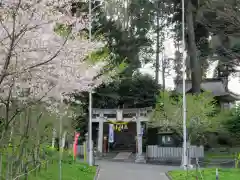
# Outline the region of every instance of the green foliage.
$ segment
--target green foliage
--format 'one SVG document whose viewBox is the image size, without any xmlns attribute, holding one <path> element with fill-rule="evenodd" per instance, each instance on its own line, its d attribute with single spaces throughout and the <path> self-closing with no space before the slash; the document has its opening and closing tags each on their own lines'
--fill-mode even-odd
<svg viewBox="0 0 240 180">
<path fill-rule="evenodd" d="M 85 136 L 83 136 L 87 133 L 88 119 L 88 104 L 86 104 L 88 97 L 87 99 L 88 95 L 86 92 L 86 102 L 82 101 L 82 97 L 80 97 L 76 96 L 76 99 L 82 104 L 76 104 L 72 103 L 71 106 L 72 109 L 75 113 L 75 117 L 71 119 L 72 126 L 75 130 L 81 134 L 81 138 L 79 139 L 78 144 L 82 144 L 83 141 L 85 141 Z"/>
<path fill-rule="evenodd" d="M 10 144 L 15 147 L 24 146 L 27 148 L 32 149 L 39 143 L 41 144 L 51 141 L 52 133 L 52 129 L 56 123 L 56 116 L 48 111 L 43 103 L 39 103 L 33 104 L 31 101 L 26 104 L 22 104 L 21 102 L 13 102 L 10 112 L 6 115 L 6 111 L 4 106 L 0 107 L 1 114 L 4 118 L 7 117 L 12 118 L 13 120 L 10 127 L 9 126 L 7 130 L 3 128 L 7 128 L 7 120 L 1 124 L 0 130 L 3 136 L 2 139 L 1 147 L 6 147 Z M 28 124 L 28 126 L 25 125 Z"/>
<path fill-rule="evenodd" d="M 96 93 L 94 95 L 93 101 L 96 108 L 105 108 L 128 107 L 141 107 L 154 106 L 155 102 L 155 95 L 158 94 L 159 89 L 159 85 L 155 82 L 153 78 L 147 75 L 143 75 L 139 73 L 136 73 L 133 77 L 129 78 L 125 77 L 120 77 L 111 83 L 107 85 L 104 84 L 96 89 Z"/>
<path fill-rule="evenodd" d="M 219 62 L 217 69 L 219 73 L 215 76 L 222 77 L 228 77 L 232 73 L 236 72 L 236 68 L 239 63 L 239 59 L 237 58 L 239 55 L 239 15 L 239 5 L 240 7 L 239 1 L 233 0 L 227 1 L 206 1 L 199 9 L 197 13 L 196 21 L 200 23 L 207 28 L 207 30 L 211 33 L 213 37 L 211 41 L 212 47 L 212 52 L 215 56 L 218 55 L 217 59 Z"/>
<path fill-rule="evenodd" d="M 209 32 L 205 25 L 197 21 L 196 20 L 196 13 L 201 6 L 204 1 L 198 1 L 192 0 L 193 7 L 195 10 L 193 11 L 194 21 L 195 41 L 200 54 L 199 55 L 201 61 L 203 66 L 206 62 L 206 57 L 211 53 L 211 49 L 209 47 L 209 39 L 208 41 L 209 36 Z M 173 31 L 176 33 L 175 39 L 178 41 L 179 40 L 181 40 L 182 32 L 181 33 L 182 15 L 181 0 L 170 0 L 172 1 L 168 1 L 169 5 L 174 7 L 173 18 L 168 20 L 170 21 L 170 23 L 174 25 Z M 186 31 L 186 39 L 188 42 L 188 36 Z"/>
<path fill-rule="evenodd" d="M 93 63 L 108 59 L 110 54 L 110 51 L 109 50 L 106 46 L 98 50 L 93 52 L 87 57 L 89 61 Z"/>
<path fill-rule="evenodd" d="M 229 111 L 225 112 L 225 116 L 222 116 L 223 119 L 224 117 L 224 125 L 227 130 L 232 138 L 233 139 L 234 139 L 238 142 L 234 142 L 239 144 L 240 142 L 240 107 L 238 104 L 237 106 Z"/>
<path fill-rule="evenodd" d="M 196 170 L 187 171 L 179 170 L 171 171 L 168 173 L 170 176 L 172 180 L 191 180 L 202 179 L 202 176 L 204 180 L 211 180 L 216 179 L 216 169 L 214 168 L 207 168 L 205 169 L 201 169 L 201 173 L 200 174 L 200 170 L 196 172 Z M 238 169 L 218 169 L 219 175 L 219 179 L 223 180 L 227 180 L 238 179 L 238 178 L 240 175 L 240 170 Z"/>
<path fill-rule="evenodd" d="M 57 23 L 54 29 L 55 32 L 59 35 L 63 37 L 68 37 L 71 31 L 71 27 L 64 24 L 61 24 Z"/>
<path fill-rule="evenodd" d="M 149 47 L 151 50 L 152 43 L 147 35 L 152 25 L 153 20 L 152 15 L 152 5 L 149 0 L 132 0 L 128 2 L 130 3 L 127 10 L 126 8 L 127 16 L 129 17 L 121 17 L 117 20 L 113 20 L 114 18 L 107 17 L 103 9 L 99 8 L 95 10 L 96 16 L 93 21 L 92 26 L 92 32 L 95 38 L 99 39 L 100 38 L 106 42 L 106 46 L 109 50 L 111 52 L 110 57 L 111 61 L 115 64 L 120 64 L 123 60 L 129 66 L 123 72 L 131 76 L 134 71 L 141 66 L 141 58 L 143 61 L 148 60 L 143 57 L 145 53 L 150 53 Z M 141 57 L 138 55 L 141 51 Z"/>
<path fill-rule="evenodd" d="M 195 141 L 203 138 L 205 132 L 212 131 L 219 126 L 219 122 L 214 118 L 216 110 L 215 102 L 213 96 L 209 93 L 206 92 L 198 95 L 186 94 L 187 114 L 186 123 L 187 127 L 188 135 L 189 140 Z M 183 115 L 182 117 L 183 111 L 182 107 L 183 101 L 182 96 L 172 94 L 168 92 L 161 92 L 155 109 L 153 115 L 149 124 L 150 126 L 159 128 L 159 130 L 172 130 L 176 131 L 180 136 L 182 134 L 183 120 Z"/>
</svg>

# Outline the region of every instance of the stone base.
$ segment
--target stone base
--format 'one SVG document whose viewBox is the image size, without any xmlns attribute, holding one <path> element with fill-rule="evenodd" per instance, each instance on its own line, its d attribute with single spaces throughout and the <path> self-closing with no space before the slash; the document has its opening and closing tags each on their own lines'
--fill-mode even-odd
<svg viewBox="0 0 240 180">
<path fill-rule="evenodd" d="M 195 167 L 191 164 L 188 164 L 187 167 L 187 169 L 193 169 Z M 186 167 L 182 164 L 181 163 L 181 168 L 185 169 Z"/>
<path fill-rule="evenodd" d="M 135 161 L 135 163 L 146 163 L 146 161 L 145 156 L 141 155 L 137 155 Z"/>
</svg>

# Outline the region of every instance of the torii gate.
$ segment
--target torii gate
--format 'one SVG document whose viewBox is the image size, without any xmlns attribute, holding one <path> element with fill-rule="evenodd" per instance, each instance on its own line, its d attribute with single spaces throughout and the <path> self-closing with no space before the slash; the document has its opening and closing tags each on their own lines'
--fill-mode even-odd
<svg viewBox="0 0 240 180">
<path fill-rule="evenodd" d="M 143 136 L 142 127 L 142 122 L 146 122 L 148 121 L 150 112 L 152 112 L 152 108 L 150 107 L 146 107 L 148 108 L 143 108 L 123 109 L 93 109 L 93 115 L 92 122 L 97 122 L 98 124 L 98 139 L 97 148 L 99 153 L 102 154 L 103 152 L 103 124 L 109 122 L 116 122 L 116 123 L 120 121 L 123 122 L 136 122 L 136 131 L 137 141 L 136 143 L 137 147 L 137 151 L 136 162 L 140 162 L 145 161 L 145 160 L 142 154 L 142 134 Z M 130 117 L 124 119 L 124 115 L 130 115 Z M 115 114 L 115 118 L 111 118 L 107 117 L 110 115 L 114 117 Z"/>
</svg>

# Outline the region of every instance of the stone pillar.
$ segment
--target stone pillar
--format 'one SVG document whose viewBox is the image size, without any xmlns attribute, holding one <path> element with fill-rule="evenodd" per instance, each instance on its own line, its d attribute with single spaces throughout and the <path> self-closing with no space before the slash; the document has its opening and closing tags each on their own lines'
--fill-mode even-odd
<svg viewBox="0 0 240 180">
<path fill-rule="evenodd" d="M 104 121 L 103 117 L 100 117 L 99 120 L 98 135 L 98 151 L 101 155 L 103 151 L 103 125 Z"/>
<path fill-rule="evenodd" d="M 137 153 L 135 162 L 138 163 L 146 163 L 145 157 L 144 156 L 142 152 L 142 129 L 141 122 L 139 118 L 139 114 L 140 114 L 139 112 L 136 119 L 137 129 Z"/>
<path fill-rule="evenodd" d="M 140 123 L 139 119 L 137 119 L 137 151 L 138 155 L 142 155 L 142 138 L 141 125 L 141 121 Z"/>
</svg>

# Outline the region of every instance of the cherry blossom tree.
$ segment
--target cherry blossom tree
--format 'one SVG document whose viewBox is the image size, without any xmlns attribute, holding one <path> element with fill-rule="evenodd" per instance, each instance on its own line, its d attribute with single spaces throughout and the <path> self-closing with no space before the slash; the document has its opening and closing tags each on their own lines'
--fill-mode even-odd
<svg viewBox="0 0 240 180">
<path fill-rule="evenodd" d="M 1 26 L 0 31 L 1 35 L 0 60 L 0 65 L 1 71 L 0 78 L 1 90 L 7 93 L 13 81 L 16 87 L 25 86 L 31 84 L 32 90 L 38 88 L 42 89 L 54 88 L 51 86 L 58 86 L 58 92 L 61 85 L 58 83 L 64 84 L 64 92 L 71 90 L 67 88 L 67 84 L 73 88 L 79 89 L 80 88 L 75 86 L 81 84 L 81 89 L 84 89 L 83 82 L 86 82 L 86 77 L 85 70 L 90 68 L 86 62 L 84 62 L 86 55 L 90 52 L 101 46 L 101 43 L 91 42 L 77 37 L 77 32 L 88 24 L 86 21 L 81 20 L 82 16 L 77 18 L 70 15 L 71 1 L 67 0 L 13 0 L 3 0 L 1 6 Z M 54 30 L 57 24 L 63 24 L 67 26 L 68 30 L 65 37 L 58 35 Z M 88 73 L 89 76 L 96 75 L 96 73 L 92 74 Z M 87 80 L 93 79 L 90 76 Z M 36 95 L 37 90 L 32 94 Z"/>
<path fill-rule="evenodd" d="M 38 151 L 40 144 L 52 136 L 48 132 L 60 125 L 58 119 L 64 118 L 62 126 L 63 130 L 59 132 L 59 137 L 65 139 L 66 134 L 69 124 L 66 119 L 74 115 L 67 105 L 63 103 L 63 99 L 69 101 L 75 101 L 69 94 L 79 91 L 87 91 L 108 80 L 112 74 L 102 74 L 102 70 L 106 67 L 108 61 L 99 61 L 94 64 L 86 58 L 90 53 L 104 46 L 103 42 L 91 42 L 79 36 L 79 31 L 89 25 L 87 14 L 82 13 L 77 17 L 73 17 L 71 11 L 72 0 L 2 0 L 0 6 L 0 102 L 1 120 L 0 127 L 1 131 L 0 137 L 1 147 L 14 142 L 19 148 L 19 156 L 14 168 L 16 169 L 15 176 L 20 165 L 20 161 L 23 155 L 23 148 L 28 145 L 29 149 L 33 149 Z M 117 73 L 114 69 L 111 73 Z"/>
<path fill-rule="evenodd" d="M 80 14 L 79 18 L 71 16 L 71 6 L 72 0 L 2 0 L 0 6 L 0 89 L 1 111 L 3 112 L 1 124 L 1 133 L 0 142 L 3 147 L 13 136 L 14 128 L 19 128 L 19 122 L 16 121 L 23 111 L 34 105 L 40 104 L 45 106 L 41 108 L 59 117 L 69 115 L 68 108 L 63 106 L 62 99 L 74 100 L 68 95 L 77 91 L 86 91 L 97 86 L 108 79 L 109 75 L 98 76 L 107 63 L 106 61 L 98 62 L 94 64 L 87 60 L 86 56 L 96 49 L 101 48 L 104 44 L 101 42 L 91 42 L 78 36 L 78 32 L 88 26 L 88 17 L 84 14 Z M 25 127 L 24 123 L 30 123 L 28 117 L 23 124 L 24 131 L 30 127 L 38 126 L 38 120 L 30 126 Z M 66 28 L 58 34 L 56 29 L 59 25 Z M 33 136 L 39 136 L 40 131 L 32 131 Z M 41 111 L 37 116 L 42 117 Z"/>
</svg>

